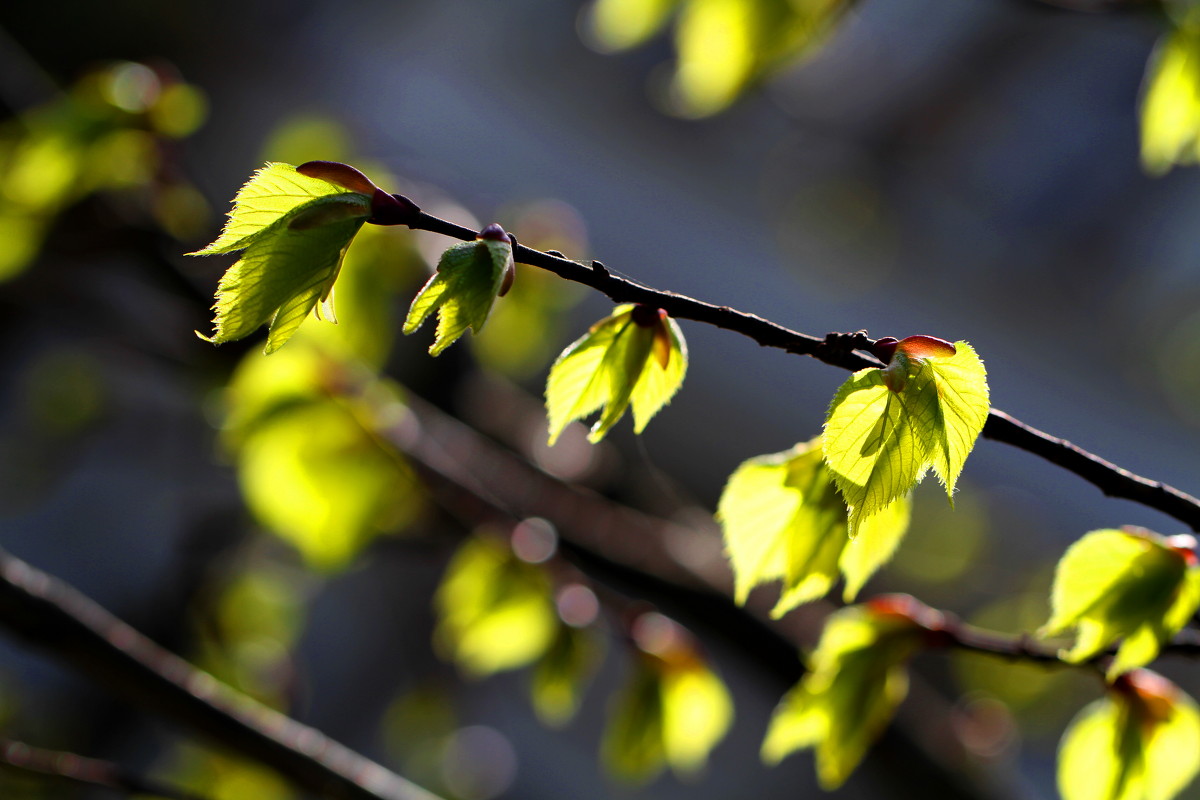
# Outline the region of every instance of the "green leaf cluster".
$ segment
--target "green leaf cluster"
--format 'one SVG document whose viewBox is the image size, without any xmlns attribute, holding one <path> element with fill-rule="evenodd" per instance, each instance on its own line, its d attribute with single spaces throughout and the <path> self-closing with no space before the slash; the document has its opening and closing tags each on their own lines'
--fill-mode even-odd
<svg viewBox="0 0 1200 800">
<path fill-rule="evenodd" d="M 238 193 L 224 229 L 214 242 L 191 255 L 206 255 L 245 250 L 242 256 L 223 276 L 217 288 L 213 336 L 207 338 L 217 344 L 244 338 L 266 323 L 270 327 L 265 351 L 270 354 L 287 342 L 314 308 L 319 316 L 335 322 L 331 295 L 348 245 L 371 213 L 371 197 L 325 180 L 300 173 L 292 165 L 275 162 L 257 171 Z"/>
<path fill-rule="evenodd" d="M 783 65 L 818 47 L 851 4 L 851 0 L 597 0 L 591 7 L 586 22 L 593 41 L 605 50 L 622 50 L 642 44 L 664 28 L 675 16 L 675 45 L 678 57 L 672 85 L 675 110 L 687 116 L 699 117 L 717 113 L 732 103 L 748 86 Z"/>
<path fill-rule="evenodd" d="M 722 526 L 726 550 L 735 575 L 735 599 L 743 604 L 753 586 L 781 579 L 783 592 L 771 615 L 778 617 L 803 603 L 825 596 L 841 575 L 845 578 L 844 599 L 850 602 L 873 573 L 891 557 L 907 529 L 910 516 L 909 500 L 903 497 L 863 522 L 856 538 L 848 539 L 846 506 L 827 467 L 819 437 L 784 452 L 753 458 L 741 464 L 729 479 L 719 501 L 717 516 Z"/>
<path fill-rule="evenodd" d="M 552 446 L 570 421 L 584 418 L 598 409 L 604 409 L 587 438 L 597 443 L 631 406 L 633 411 L 635 433 L 641 433 L 654 415 L 667 404 L 682 384 L 686 373 L 688 358 L 686 343 L 676 322 L 657 310 L 627 304 L 616 307 L 612 314 L 593 325 L 586 334 L 567 347 L 551 366 L 545 394 L 549 420 L 549 441 Z"/>
<path fill-rule="evenodd" d="M 1137 670 L 1125 674 L 1103 697 L 1084 708 L 1069 725 L 1060 744 L 1058 767 L 1058 786 L 1064 800 L 1169 800 L 1179 794 L 1194 778 L 1200 768 L 1200 714 L 1194 701 L 1165 678 L 1146 670 Z"/>
<path fill-rule="evenodd" d="M 414 333 L 435 310 L 438 316 L 435 340 L 428 351 L 436 357 L 469 329 L 478 334 L 488 319 L 497 296 L 501 294 L 506 275 L 511 275 L 514 269 L 511 242 L 506 238 L 479 237 L 476 241 L 457 244 L 447 249 L 441 257 L 434 273 L 413 300 L 403 326 L 405 335 Z"/>
<path fill-rule="evenodd" d="M 818 779 L 823 788 L 832 790 L 845 782 L 892 716 L 907 692 L 908 680 L 905 666 L 929 630 L 919 619 L 932 613 L 909 597 L 882 597 L 869 603 L 841 609 L 828 617 L 816 650 L 808 658 L 808 673 L 781 701 L 774 714 L 762 747 L 762 760 L 773 765 L 796 750 L 815 748 Z"/>
<path fill-rule="evenodd" d="M 930 354 L 922 341 L 907 349 L 904 343 L 928 337 L 912 337 L 901 342 L 887 367 L 857 371 L 840 388 L 830 406 L 824 429 L 824 454 L 836 484 L 849 508 L 849 534 L 855 537 L 863 521 L 879 513 L 904 496 L 932 469 L 952 499 L 958 475 L 990 412 L 985 367 L 969 344 L 959 341 L 952 346 L 953 355 Z"/>
<path fill-rule="evenodd" d="M 1118 639 L 1124 639 L 1107 673 L 1110 680 L 1128 670 L 1146 665 L 1156 658 L 1162 645 L 1180 631 L 1200 606 L 1200 571 L 1190 550 L 1174 546 L 1170 540 L 1148 531 L 1136 529 L 1104 529 L 1088 533 L 1069 548 L 1057 565 L 1052 592 L 1052 616 L 1039 633 L 1048 637 L 1076 627 L 1078 633 L 1074 646 L 1062 654 L 1066 660 L 1077 663 L 1093 658 Z"/>
</svg>

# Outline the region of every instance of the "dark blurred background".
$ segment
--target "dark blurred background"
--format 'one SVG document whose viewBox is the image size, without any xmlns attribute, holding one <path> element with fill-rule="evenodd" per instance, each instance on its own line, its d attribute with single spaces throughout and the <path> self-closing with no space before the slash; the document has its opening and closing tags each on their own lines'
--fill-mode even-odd
<svg viewBox="0 0 1200 800">
<path fill-rule="evenodd" d="M 2 157 L 27 165 L 7 179 L 0 225 L 3 382 L 0 393 L 0 546 L 71 583 L 167 646 L 227 674 L 264 666 L 263 687 L 284 686 L 289 712 L 446 794 L 474 800 L 496 797 L 791 797 L 817 794 L 807 754 L 768 770 L 756 758 L 765 719 L 780 693 L 735 652 L 713 651 L 737 701 L 737 723 L 699 780 L 627 788 L 604 777 L 594 757 L 614 669 L 606 669 L 565 734 L 539 727 L 513 674 L 464 683 L 431 655 L 429 602 L 450 547 L 377 544 L 334 572 L 314 571 L 245 512 L 234 465 L 218 443 L 225 381 L 240 358 L 259 358 L 260 340 L 216 349 L 199 340 L 224 261 L 182 257 L 214 238 L 233 192 L 265 160 L 347 159 L 463 225 L 491 222 L 658 287 L 752 312 L 809 334 L 867 329 L 873 337 L 922 333 L 970 341 L 988 365 L 993 405 L 1136 472 L 1195 493 L 1200 424 L 1200 268 L 1194 234 L 1200 183 L 1194 168 L 1148 178 L 1138 163 L 1138 95 L 1148 57 L 1164 26 L 1153 14 L 1075 14 L 1020 0 L 863 0 L 812 58 L 777 71 L 717 115 L 684 119 L 667 95 L 672 46 L 665 35 L 627 53 L 600 53 L 580 20 L 586 4 L 559 0 L 392 2 L 9 3 L 0 6 L 0 106 L 10 118 Z M 967 465 L 953 516 L 932 485 L 918 491 L 916 525 L 895 562 L 874 582 L 1009 631 L 1031 630 L 1044 621 L 1051 565 L 1082 532 L 1129 523 L 1176 534 L 1180 523 L 1134 504 L 1105 498 L 1082 480 L 1016 450 L 982 440 Z M 746 457 L 783 450 L 816 434 L 842 373 L 685 321 L 692 361 L 684 390 L 636 442 L 625 422 L 596 459 L 624 477 L 623 498 L 706 531 L 724 479 Z M 11 736 L 185 776 L 213 797 L 289 797 L 283 785 L 124 705 L 18 643 L 0 642 L 0 713 Z M 960 658 L 923 659 L 937 707 L 968 722 L 981 707 L 993 725 L 967 742 L 996 797 L 1053 797 L 1053 751 L 1065 720 L 1097 690 L 1088 680 Z M 472 342 L 426 366 L 429 330 L 397 343 L 388 370 L 415 393 L 484 427 L 493 383 L 536 403 L 550 358 L 610 308 L 603 297 L 567 292 L 575 306 L 547 301 L 546 340 L 491 355 Z M 116 136 L 124 122 L 71 119 L 60 103 L 66 93 L 98 97 L 139 119 L 136 136 Z M 871 761 L 839 797 L 925 796 L 925 787 L 897 786 Z M 412 284 L 432 243 L 389 230 L 379 258 L 405 264 Z M 6 797 L 76 797 L 87 792 L 12 777 Z M 906 714 L 925 714 L 919 691 Z"/>
</svg>

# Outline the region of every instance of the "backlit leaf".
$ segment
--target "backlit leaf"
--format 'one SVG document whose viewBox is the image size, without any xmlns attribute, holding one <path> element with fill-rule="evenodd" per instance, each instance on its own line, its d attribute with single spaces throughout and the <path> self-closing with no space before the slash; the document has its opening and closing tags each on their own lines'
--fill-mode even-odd
<svg viewBox="0 0 1200 800">
<path fill-rule="evenodd" d="M 513 268 L 511 242 L 507 239 L 480 238 L 473 242 L 460 243 L 449 248 L 442 255 L 436 271 L 413 300 L 403 327 L 405 335 L 414 333 L 435 310 L 439 314 L 435 340 L 429 351 L 435 357 L 470 329 L 477 334 L 486 322 L 506 274 Z"/>
<path fill-rule="evenodd" d="M 1052 616 L 1039 634 L 1047 637 L 1077 627 L 1076 643 L 1062 657 L 1075 663 L 1091 659 L 1118 639 L 1125 639 L 1108 671 L 1110 681 L 1124 671 L 1150 663 L 1157 656 L 1161 646 L 1184 626 L 1200 605 L 1200 568 L 1196 568 L 1194 553 L 1174 547 L 1167 539 L 1147 531 L 1107 529 L 1090 532 L 1069 548 L 1057 566 L 1052 593 Z"/>
<path fill-rule="evenodd" d="M 602 756 L 610 771 L 626 780 L 640 782 L 654 777 L 665 765 L 681 776 L 693 774 L 703 768 L 711 750 L 725 735 L 732 721 L 734 704 L 722 680 L 694 652 L 682 657 L 638 653 L 634 676 L 623 692 L 614 698 L 602 747 Z"/>
<path fill-rule="evenodd" d="M 278 407 L 272 415 L 259 418 L 249 430 L 243 432 L 238 454 L 238 471 L 243 493 L 251 510 L 266 527 L 295 546 L 310 564 L 323 570 L 343 567 L 375 536 L 399 529 L 411 519 L 419 504 L 414 476 L 394 452 L 382 450 L 376 438 L 346 405 L 329 399 Z"/>
<path fill-rule="evenodd" d="M 862 525 L 857 539 L 848 539 L 846 508 L 827 469 L 818 438 L 782 453 L 758 457 L 743 463 L 729 479 L 717 509 L 735 578 L 735 598 L 743 603 L 752 587 L 778 579 L 783 581 L 782 595 L 772 615 L 779 616 L 799 604 L 824 596 L 842 573 L 847 578 L 845 598 L 850 601 L 870 576 L 890 558 L 907 528 L 910 503 L 903 497 Z"/>
<path fill-rule="evenodd" d="M 597 43 L 606 50 L 621 50 L 636 46 L 650 38 L 665 25 L 671 13 L 681 0 L 596 0 L 588 10 L 588 24 Z"/>
<path fill-rule="evenodd" d="M 897 499 L 907 494 L 931 468 L 940 478 L 951 498 L 962 466 L 986 420 L 989 408 L 986 376 L 983 365 L 967 342 L 957 342 L 954 356 L 926 356 L 905 349 L 903 340 L 887 368 L 859 370 L 842 385 L 830 406 L 824 432 L 825 458 L 849 509 L 850 534 L 855 536 L 862 521 L 881 512 Z"/>
<path fill-rule="evenodd" d="M 817 647 L 808 660 L 808 673 L 781 701 L 772 718 L 761 752 L 764 762 L 773 764 L 799 749 L 815 748 L 819 783 L 828 790 L 842 785 L 889 721 L 908 690 L 905 665 L 937 618 L 936 613 L 907 597 L 884 597 L 863 605 L 847 607 L 829 616 Z"/>
<path fill-rule="evenodd" d="M 599 441 L 632 404 L 636 433 L 640 433 L 654 414 L 669 401 L 682 383 L 687 367 L 687 349 L 681 332 L 675 322 L 656 310 L 630 305 L 617 306 L 612 315 L 593 325 L 589 332 L 566 348 L 551 367 L 547 383 L 546 397 L 551 445 L 570 421 L 585 417 L 603 407 L 602 413 L 589 435 L 591 442 Z"/>
<path fill-rule="evenodd" d="M 527 666 L 543 655 L 551 645 L 558 623 L 549 581 L 542 568 L 518 559 L 505 541 L 489 536 L 477 536 L 464 543 L 453 557 L 434 598 L 438 616 L 435 639 L 440 651 L 470 676 L 481 677 L 497 672 Z"/>
<path fill-rule="evenodd" d="M 245 253 L 222 277 L 217 290 L 213 336 L 207 338 L 216 344 L 243 338 L 267 323 L 270 328 L 265 352 L 272 353 L 288 340 L 312 310 L 333 322 L 332 293 L 346 248 L 371 212 L 371 198 L 333 183 L 299 173 L 289 164 L 273 163 L 258 171 L 238 194 L 224 230 L 215 242 L 192 255 L 206 255 L 244 249 Z"/>
<path fill-rule="evenodd" d="M 284 217 L 317 200 L 357 204 L 360 197 L 369 205 L 369 197 L 350 191 L 339 185 L 299 173 L 293 165 L 273 161 L 255 172 L 251 178 L 238 192 L 222 232 L 216 240 L 194 255 L 204 255 L 231 252 L 247 248 L 251 242 Z M 339 194 L 349 196 L 334 200 Z"/>
<path fill-rule="evenodd" d="M 1146 171 L 1155 174 L 1163 174 L 1175 166 L 1195 163 L 1200 157 L 1200 27 L 1182 26 L 1174 29 L 1160 40 L 1149 62 L 1144 83 L 1141 107 L 1141 160 Z"/>
<path fill-rule="evenodd" d="M 1200 766 L 1200 714 L 1193 700 L 1164 678 L 1146 670 L 1136 670 L 1123 676 L 1107 693 L 1105 697 L 1085 707 L 1070 724 L 1063 736 L 1058 755 L 1058 786 L 1064 800 L 1169 800 L 1179 794 L 1194 778 Z"/>
</svg>

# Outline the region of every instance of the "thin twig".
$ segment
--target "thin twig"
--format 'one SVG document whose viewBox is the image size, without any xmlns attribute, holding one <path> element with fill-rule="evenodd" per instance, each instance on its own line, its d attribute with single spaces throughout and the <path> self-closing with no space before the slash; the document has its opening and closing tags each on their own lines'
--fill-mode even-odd
<svg viewBox="0 0 1200 800">
<path fill-rule="evenodd" d="M 73 753 L 33 747 L 25 743 L 0 737 L 0 765 L 20 771 L 85 785 L 107 789 L 129 795 L 144 795 L 172 800 L 204 800 L 201 796 L 183 789 L 137 775 L 112 762 L 86 757 Z"/>
<path fill-rule="evenodd" d="M 160 647 L 65 583 L 0 550 L 0 624 L 85 674 L 157 714 L 212 738 L 221 746 L 273 768 L 299 788 L 319 796 L 341 800 L 439 800 L 434 795 L 318 732 L 237 692 Z"/>
<path fill-rule="evenodd" d="M 551 272 L 563 278 L 596 289 L 617 303 L 637 303 L 661 308 L 674 318 L 694 320 L 745 335 L 761 345 L 812 357 L 831 365 L 850 370 L 881 366 L 877 360 L 861 352 L 875 343 L 862 332 L 851 334 L 830 334 L 822 338 L 794 331 L 764 318 L 725 306 L 716 306 L 678 293 L 654 289 L 602 269 L 517 244 L 513 260 Z M 1139 476 L 1060 438 L 1053 437 L 993 407 L 981 435 L 1028 451 L 1092 483 L 1106 496 L 1131 500 L 1180 520 L 1194 531 L 1200 531 L 1200 499 L 1166 484 Z M 477 232 L 420 211 L 404 223 L 414 229 L 430 231 L 467 241 L 476 239 Z"/>
</svg>

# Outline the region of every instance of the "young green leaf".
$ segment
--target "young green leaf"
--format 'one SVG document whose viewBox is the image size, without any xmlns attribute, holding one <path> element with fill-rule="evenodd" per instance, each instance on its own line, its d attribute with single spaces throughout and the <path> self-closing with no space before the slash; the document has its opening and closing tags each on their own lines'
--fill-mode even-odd
<svg viewBox="0 0 1200 800">
<path fill-rule="evenodd" d="M 817 647 L 808 660 L 809 673 L 782 699 L 772 719 L 760 753 L 765 763 L 773 764 L 799 749 L 815 747 L 819 783 L 826 789 L 835 789 L 845 781 L 893 715 L 907 691 L 906 662 L 930 632 L 941 627 L 941 615 L 906 596 L 886 596 L 858 606 L 845 607 L 828 618 Z"/>
<path fill-rule="evenodd" d="M 1173 29 L 1160 40 L 1148 64 L 1141 106 L 1141 159 L 1146 172 L 1160 176 L 1176 165 L 1192 164 L 1200 160 L 1200 28 L 1193 26 L 1181 26 Z"/>
<path fill-rule="evenodd" d="M 920 335 L 898 342 L 886 368 L 860 370 L 842 385 L 830 406 L 824 430 L 825 459 L 849 508 L 849 532 L 855 537 L 863 520 L 880 513 L 896 500 L 909 492 L 931 468 L 940 479 L 951 499 L 959 473 L 986 420 L 989 408 L 986 374 L 982 363 L 967 342 L 950 343 Z"/>
<path fill-rule="evenodd" d="M 464 543 L 452 559 L 434 598 L 438 616 L 435 639 L 440 651 L 455 661 L 467 675 L 478 677 L 531 664 L 543 655 L 552 642 L 558 623 L 549 581 L 542 568 L 518 559 L 506 542 L 489 536 L 478 536 Z"/>
<path fill-rule="evenodd" d="M 1061 741 L 1058 758 L 1058 786 L 1064 800 L 1170 800 L 1184 790 L 1200 769 L 1200 714 L 1194 701 L 1168 680 L 1147 670 L 1141 669 L 1123 674 L 1109 689 L 1105 697 L 1085 707 L 1069 725 Z"/>
<path fill-rule="evenodd" d="M 1107 673 L 1111 681 L 1124 672 L 1147 664 L 1157 656 L 1161 646 L 1179 631 L 1200 607 L 1200 570 L 1197 566 L 1192 536 L 1182 540 L 1169 539 L 1141 529 L 1106 529 L 1090 532 L 1071 546 L 1057 565 L 1051 599 L 1053 614 L 1038 634 L 1049 637 L 1074 627 L 1079 631 L 1074 646 L 1062 656 L 1071 662 L 1082 662 L 1094 657 L 1119 638 L 1124 640 Z"/>
<path fill-rule="evenodd" d="M 735 576 L 735 598 L 742 604 L 754 586 L 782 578 L 782 595 L 772 614 L 778 617 L 800 604 L 825 596 L 840 574 L 846 577 L 845 600 L 852 600 L 866 580 L 893 554 L 908 526 L 909 502 L 903 497 L 863 523 L 856 539 L 848 539 L 846 507 L 825 465 L 819 437 L 785 452 L 750 459 L 739 466 L 730 478 L 721 497 L 717 512 Z"/>
<path fill-rule="evenodd" d="M 236 451 L 239 481 L 249 508 L 266 528 L 295 546 L 310 565 L 327 571 L 344 567 L 376 536 L 400 529 L 418 512 L 421 503 L 411 469 L 393 452 L 385 451 L 356 415 L 357 400 L 331 398 L 323 387 L 340 368 L 309 347 L 286 350 L 279 359 L 249 359 L 232 384 L 229 441 Z M 379 384 L 377 392 L 388 392 L 387 386 Z M 361 414 L 371 415 L 370 409 L 360 408 Z"/>
<path fill-rule="evenodd" d="M 552 446 L 569 422 L 582 418 L 603 407 L 603 411 L 589 434 L 589 441 L 598 442 L 632 405 L 635 433 L 641 433 L 655 413 L 667 404 L 681 385 L 686 372 L 688 356 L 685 342 L 677 323 L 659 310 L 629 304 L 618 306 L 611 315 L 594 324 L 588 332 L 565 349 L 551 367 L 546 387 L 546 402 L 549 420 L 549 441 Z"/>
<path fill-rule="evenodd" d="M 436 357 L 470 328 L 477 334 L 486 322 L 496 298 L 503 293 L 505 281 L 510 280 L 514 269 L 511 240 L 499 225 L 493 224 L 484 229 L 475 241 L 454 245 L 444 252 L 435 272 L 413 300 L 403 327 L 403 334 L 413 334 L 435 310 L 439 313 L 435 341 L 428 351 Z"/>
<path fill-rule="evenodd" d="M 236 196 L 224 230 L 214 242 L 191 255 L 204 255 L 244 250 L 244 254 L 223 276 L 217 289 L 213 335 L 206 339 L 218 344 L 243 338 L 267 323 L 270 328 L 265 352 L 272 353 L 287 341 L 309 313 L 320 305 L 317 314 L 333 321 L 332 292 L 346 248 L 371 213 L 372 197 L 323 179 L 305 174 L 288 164 L 271 163 L 258 171 Z"/>
<path fill-rule="evenodd" d="M 655 776 L 666 765 L 679 775 L 693 774 L 702 769 L 712 748 L 724 737 L 732 721 L 733 705 L 727 687 L 705 662 L 690 634 L 672 621 L 653 611 L 640 616 L 633 626 L 633 639 L 639 648 L 632 678 L 624 691 L 614 698 L 602 746 L 602 757 L 612 774 L 630 781 L 645 781 Z"/>
</svg>

